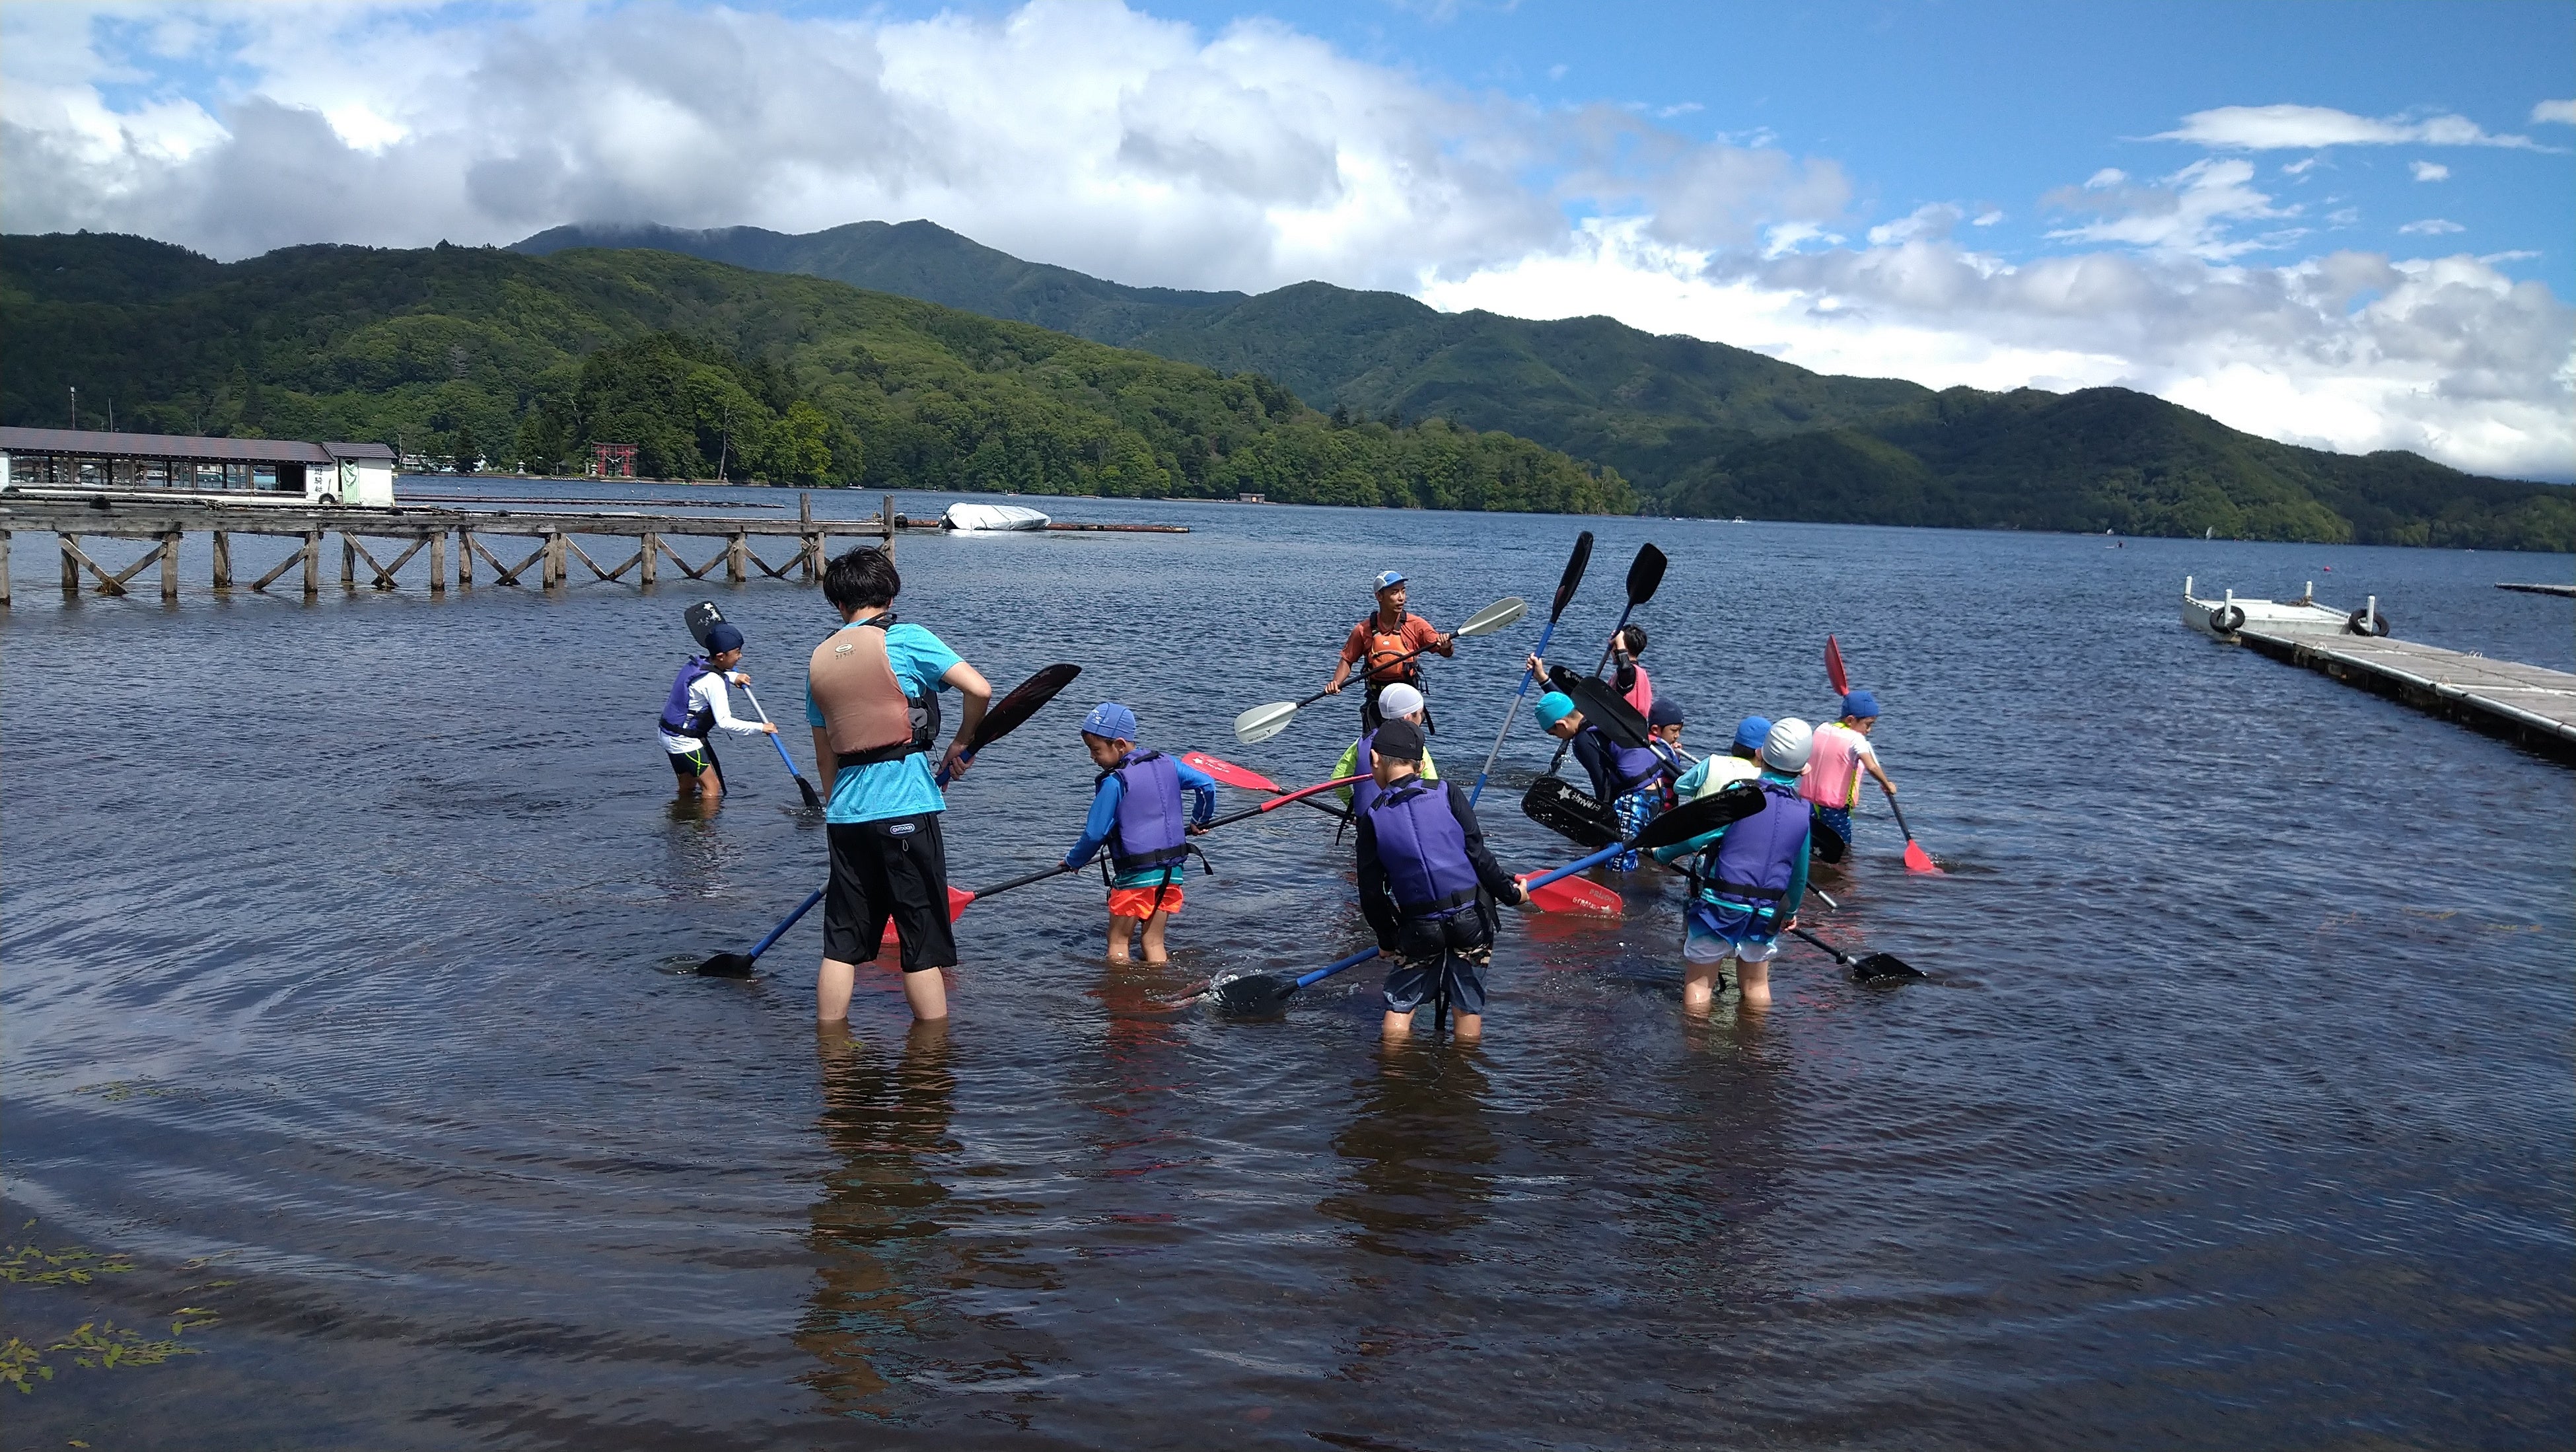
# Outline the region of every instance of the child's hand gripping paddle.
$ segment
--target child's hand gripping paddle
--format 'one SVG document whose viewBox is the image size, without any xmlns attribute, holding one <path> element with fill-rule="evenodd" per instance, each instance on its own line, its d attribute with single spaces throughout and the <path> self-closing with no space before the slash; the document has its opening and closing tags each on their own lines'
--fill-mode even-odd
<svg viewBox="0 0 2576 1452">
<path fill-rule="evenodd" d="M 988 709 L 968 743 L 960 764 L 969 764 L 981 750 L 1016 729 L 1063 690 L 1081 671 L 1081 667 L 1067 663 L 1058 663 L 1043 668 Z M 943 763 L 935 779 L 942 789 L 949 785 L 953 775 Z"/>
<path fill-rule="evenodd" d="M 1248 745 L 1267 740 L 1283 732 L 1302 708 L 1334 693 L 1323 690 L 1301 700 L 1276 702 L 1250 709 L 1236 717 L 1233 728 L 1238 740 Z M 1510 626 L 1528 613 L 1526 602 L 1516 597 L 1506 597 L 1474 615 L 1455 632 L 1452 639 L 1486 635 Z M 1419 656 L 1424 650 L 1416 650 L 1369 668 L 1371 674 Z"/>
<path fill-rule="evenodd" d="M 703 650 L 711 627 L 725 622 L 713 600 L 701 600 L 684 609 L 684 623 Z M 774 728 L 768 735 L 786 767 L 794 778 L 807 808 L 818 813 L 823 810 L 823 803 L 813 784 L 800 773 Z M 759 719 L 771 724 L 748 684 L 741 687 Z"/>
<path fill-rule="evenodd" d="M 1550 614 L 1533 655 L 1544 658 L 1561 615 L 1574 595 L 1587 568 L 1593 545 L 1593 537 L 1590 531 L 1580 533 L 1564 569 L 1552 603 Z M 1525 665 L 1520 683 L 1495 742 L 1470 794 L 1470 807 L 1477 803 L 1522 702 L 1536 674 Z"/>
<path fill-rule="evenodd" d="M 1669 562 L 1658 548 L 1650 542 L 1642 545 L 1634 558 L 1625 580 L 1627 602 L 1596 666 L 1594 676 L 1607 664 L 1627 623 L 1636 608 L 1651 599 L 1659 587 Z M 1552 759 L 1547 775 L 1554 775 L 1561 766 L 1570 744 L 1561 741 Z M 1557 673 L 1551 671 L 1551 686 L 1560 690 Z"/>
</svg>

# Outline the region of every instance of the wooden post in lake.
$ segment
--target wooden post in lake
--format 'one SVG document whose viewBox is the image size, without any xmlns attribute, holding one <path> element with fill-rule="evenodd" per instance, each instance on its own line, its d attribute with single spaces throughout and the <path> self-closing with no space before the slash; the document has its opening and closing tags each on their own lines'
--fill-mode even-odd
<svg viewBox="0 0 2576 1452">
<path fill-rule="evenodd" d="M 474 554 L 469 527 L 459 524 L 457 531 L 458 554 L 457 559 L 457 583 L 460 589 L 468 589 L 474 584 Z"/>
<path fill-rule="evenodd" d="M 895 497 L 890 493 L 882 496 L 880 522 L 883 538 L 882 548 L 888 561 L 893 561 L 895 554 Z"/>
<path fill-rule="evenodd" d="M 212 558 L 211 587 L 225 591 L 233 586 L 230 551 L 230 532 L 222 530 L 212 531 Z"/>
<path fill-rule="evenodd" d="M 5 530 L 0 530 L 0 609 L 8 609 L 10 602 L 9 560 L 11 533 Z"/>
<path fill-rule="evenodd" d="M 342 533 L 342 582 L 344 589 L 354 589 L 355 582 L 356 548 L 353 539 L 345 529 Z"/>
<path fill-rule="evenodd" d="M 659 533 L 647 529 L 641 536 L 641 553 L 639 585 L 650 589 L 656 584 L 658 559 L 662 549 Z"/>
<path fill-rule="evenodd" d="M 565 538 L 561 532 L 550 527 L 544 537 L 541 582 L 542 588 L 553 589 L 567 584 L 567 554 L 565 548 Z"/>
<path fill-rule="evenodd" d="M 308 529 L 305 534 L 302 552 L 303 574 L 303 594 L 308 599 L 317 598 L 320 591 L 321 553 L 323 533 L 320 529 Z"/>
<path fill-rule="evenodd" d="M 160 573 L 161 595 L 165 602 L 176 602 L 179 591 L 178 567 L 182 532 L 175 528 L 161 534 Z"/>
<path fill-rule="evenodd" d="M 429 587 L 432 594 L 443 594 L 446 590 L 445 567 L 445 555 L 446 537 L 444 530 L 435 530 L 427 536 L 429 555 Z"/>
<path fill-rule="evenodd" d="M 78 535 L 62 532 L 58 537 L 61 550 L 61 592 L 68 598 L 76 598 L 79 592 L 78 555 Z"/>
<path fill-rule="evenodd" d="M 747 583 L 747 536 L 742 530 L 735 530 L 729 535 L 726 553 L 728 579 L 730 583 L 738 584 Z"/>
</svg>

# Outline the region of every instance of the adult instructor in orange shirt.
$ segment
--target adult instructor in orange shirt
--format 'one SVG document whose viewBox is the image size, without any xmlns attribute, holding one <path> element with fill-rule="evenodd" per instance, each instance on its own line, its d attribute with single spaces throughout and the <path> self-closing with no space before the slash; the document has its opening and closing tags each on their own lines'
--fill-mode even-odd
<svg viewBox="0 0 2576 1452">
<path fill-rule="evenodd" d="M 1376 609 L 1355 625 L 1349 633 L 1333 676 L 1324 688 L 1327 693 L 1340 693 L 1357 667 L 1366 662 L 1362 732 L 1374 731 L 1382 722 L 1378 698 L 1387 686 L 1403 683 L 1428 693 L 1419 669 L 1421 652 L 1454 656 L 1454 635 L 1442 633 L 1421 616 L 1407 613 L 1406 577 L 1392 569 L 1375 577 Z M 1434 731 L 1427 704 L 1422 717 L 1422 729 L 1427 733 Z"/>
</svg>

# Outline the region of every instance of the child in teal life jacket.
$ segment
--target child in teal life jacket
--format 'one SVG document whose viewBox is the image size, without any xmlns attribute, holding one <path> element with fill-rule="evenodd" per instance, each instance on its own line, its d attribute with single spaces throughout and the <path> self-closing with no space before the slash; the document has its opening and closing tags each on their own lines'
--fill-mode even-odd
<svg viewBox="0 0 2576 1452">
<path fill-rule="evenodd" d="M 675 777 L 679 797 L 699 796 L 712 806 L 723 793 L 722 769 L 708 737 L 718 729 L 750 734 L 776 731 L 770 723 L 740 720 L 731 713 L 727 684 L 749 685 L 749 674 L 733 670 L 743 656 L 744 638 L 738 627 L 720 622 L 708 630 L 705 642 L 707 655 L 691 657 L 678 672 L 659 720 L 659 739 Z"/>
<path fill-rule="evenodd" d="M 1590 778 L 1594 798 L 1617 812 L 1623 836 L 1629 836 L 1652 813 L 1651 797 L 1660 793 L 1667 776 L 1679 774 L 1669 747 L 1660 752 L 1654 746 L 1626 747 L 1588 720 L 1568 695 L 1553 691 L 1542 697 L 1535 713 L 1544 732 L 1566 742 Z M 1614 870 L 1633 871 L 1639 864 L 1638 854 L 1630 850 L 1606 864 Z"/>
<path fill-rule="evenodd" d="M 1144 924 L 1142 952 L 1149 965 L 1168 962 L 1164 936 L 1168 919 L 1184 905 L 1181 879 L 1192 849 L 1185 840 L 1212 818 L 1216 801 L 1215 781 L 1195 768 L 1159 752 L 1136 748 L 1137 720 L 1131 709 L 1108 701 L 1094 708 L 1080 729 L 1084 745 L 1100 773 L 1083 835 L 1062 861 L 1069 869 L 1085 865 L 1105 846 L 1109 853 L 1107 956 L 1111 963 L 1131 962 L 1129 944 L 1136 923 Z M 1185 791 L 1194 799 L 1186 812 L 1181 799 Z"/>
<path fill-rule="evenodd" d="M 1686 910 L 1684 1011 L 1704 1016 L 1724 982 L 1725 963 L 1735 961 L 1744 1007 L 1757 1010 L 1771 1003 L 1766 964 L 1776 955 L 1778 937 L 1793 926 L 1808 883 L 1810 835 L 1809 805 L 1798 793 L 1798 779 L 1811 754 L 1812 730 L 1805 722 L 1790 717 L 1772 724 L 1761 748 L 1756 783 L 1763 795 L 1763 809 L 1717 830 L 1654 852 L 1665 864 L 1690 855 L 1693 893 Z"/>
</svg>

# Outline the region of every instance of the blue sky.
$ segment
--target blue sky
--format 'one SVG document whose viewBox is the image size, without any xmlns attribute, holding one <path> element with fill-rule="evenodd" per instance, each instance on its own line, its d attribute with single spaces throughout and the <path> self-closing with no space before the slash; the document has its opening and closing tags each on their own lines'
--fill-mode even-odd
<svg viewBox="0 0 2576 1452">
<path fill-rule="evenodd" d="M 2561 3 L 1581 5 L 1551 1 L 1231 5 L 1198 0 L 1036 0 L 966 4 L 469 3 L 67 3 L 0 5 L 0 146 L 13 232 L 85 227 L 162 237 L 228 259 L 305 241 L 499 243 L 575 220 L 812 230 L 857 220 L 926 217 L 1010 253 L 1140 284 L 1260 290 L 1310 278 L 1531 318 L 1606 313 L 1643 329 L 1725 340 L 1816 369 L 1985 388 L 2135 386 L 2274 438 L 2349 451 L 2406 447 L 2475 471 L 2576 479 L 2576 5 Z"/>
</svg>

